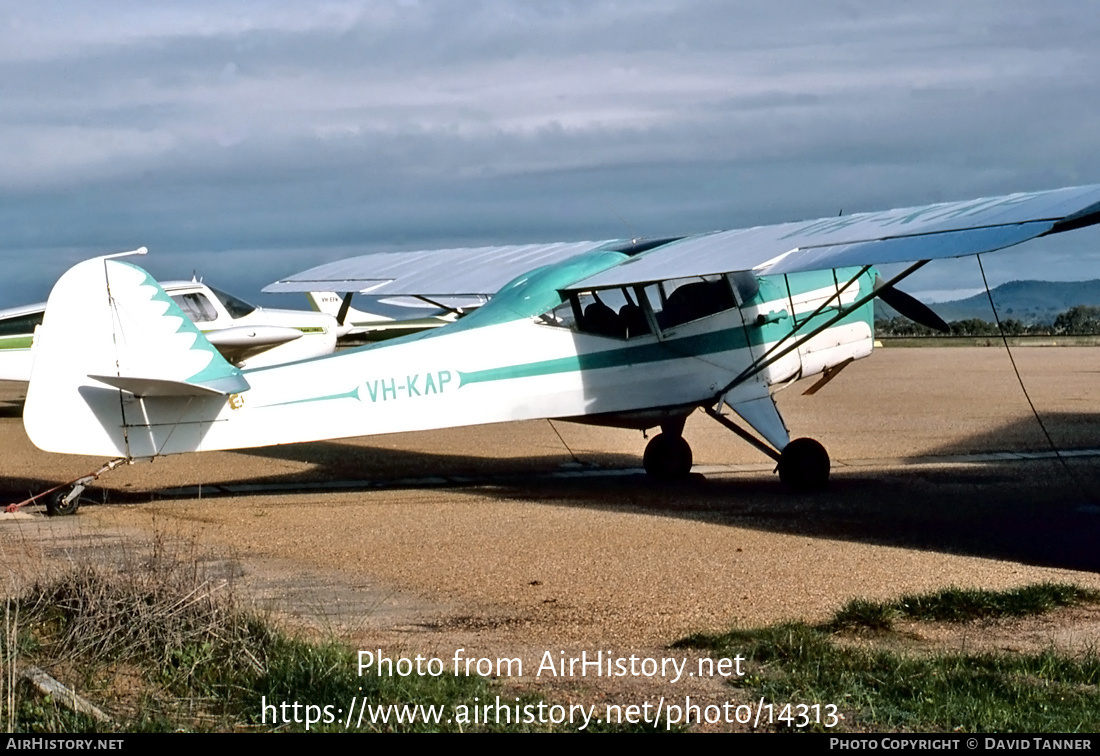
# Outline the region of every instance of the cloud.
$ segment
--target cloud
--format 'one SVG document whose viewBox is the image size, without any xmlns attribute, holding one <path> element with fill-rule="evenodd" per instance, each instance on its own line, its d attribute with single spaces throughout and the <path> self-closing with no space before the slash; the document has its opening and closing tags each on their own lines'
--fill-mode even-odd
<svg viewBox="0 0 1100 756">
<path fill-rule="evenodd" d="M 930 2 L 914 8 L 867 3 L 583 2 L 481 2 L 178 3 L 0 4 L 0 223 L 0 260 L 26 280 L 0 285 L 0 302 L 46 287 L 68 257 L 147 244 L 189 272 L 188 259 L 223 260 L 219 275 L 239 276 L 238 253 L 254 277 L 311 253 L 319 260 L 350 250 L 691 232 L 1100 180 L 1097 15 L 1072 4 Z"/>
</svg>

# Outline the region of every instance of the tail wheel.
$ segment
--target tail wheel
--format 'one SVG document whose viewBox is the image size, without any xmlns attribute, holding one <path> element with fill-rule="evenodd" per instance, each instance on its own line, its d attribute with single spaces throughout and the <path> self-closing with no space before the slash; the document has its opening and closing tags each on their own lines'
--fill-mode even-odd
<svg viewBox="0 0 1100 756">
<path fill-rule="evenodd" d="M 818 442 L 809 438 L 800 438 L 790 442 L 782 451 L 778 464 L 778 474 L 782 482 L 797 491 L 814 491 L 824 489 L 828 482 L 830 470 L 830 462 L 827 450 Z"/>
<path fill-rule="evenodd" d="M 71 488 L 59 490 L 48 496 L 46 500 L 46 508 L 48 516 L 62 516 L 75 514 L 79 507 L 81 498 L 80 493 L 84 490 L 82 485 L 79 491 Z"/>
<path fill-rule="evenodd" d="M 693 461 L 691 449 L 687 441 L 681 436 L 662 433 L 651 439 L 645 450 L 643 458 L 643 464 L 647 474 L 656 479 L 681 479 L 689 476 Z"/>
</svg>

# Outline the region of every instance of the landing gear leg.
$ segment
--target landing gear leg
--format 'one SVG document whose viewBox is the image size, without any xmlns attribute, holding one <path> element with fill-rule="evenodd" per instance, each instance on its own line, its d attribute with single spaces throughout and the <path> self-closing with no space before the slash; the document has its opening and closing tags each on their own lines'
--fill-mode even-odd
<svg viewBox="0 0 1100 756">
<path fill-rule="evenodd" d="M 703 408 L 707 414 L 768 456 L 776 461 L 778 474 L 782 482 L 792 490 L 804 492 L 824 489 L 827 485 L 830 471 L 830 459 L 824 447 L 818 442 L 809 438 L 801 438 L 791 441 L 784 446 L 782 452 L 778 452 L 770 445 L 758 439 L 712 408 Z"/>
<path fill-rule="evenodd" d="M 662 432 L 649 441 L 643 456 L 643 464 L 647 474 L 653 478 L 663 480 L 683 479 L 689 475 L 693 462 L 691 448 L 687 441 L 681 437 L 686 417 L 661 425 Z"/>
<path fill-rule="evenodd" d="M 830 470 L 830 459 L 824 447 L 818 441 L 808 438 L 801 438 L 791 441 L 781 452 L 778 462 L 778 473 L 781 481 L 795 491 L 816 491 L 825 488 L 828 482 Z"/>
<path fill-rule="evenodd" d="M 125 463 L 132 463 L 132 459 L 124 457 L 112 460 L 103 465 L 96 471 L 68 483 L 62 484 L 20 502 L 3 507 L 3 511 L 8 513 L 17 512 L 23 507 L 37 501 L 44 500 L 46 504 L 47 514 L 53 516 L 74 514 L 79 507 L 81 495 L 91 483 L 107 472 Z"/>
</svg>

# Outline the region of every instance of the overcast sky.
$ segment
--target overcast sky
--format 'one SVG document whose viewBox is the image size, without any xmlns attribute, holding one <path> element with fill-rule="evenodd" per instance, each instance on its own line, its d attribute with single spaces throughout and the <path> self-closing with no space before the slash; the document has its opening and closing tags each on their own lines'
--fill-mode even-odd
<svg viewBox="0 0 1100 756">
<path fill-rule="evenodd" d="M 560 1 L 366 2 L 41 2 L 0 2 L 0 308 L 42 299 L 65 268 L 83 257 L 148 245 L 147 267 L 161 279 L 199 275 L 249 299 L 275 278 L 324 262 L 380 250 L 679 234 L 1100 181 L 1100 5 L 1093 2 L 784 2 Z M 988 258 L 994 284 L 1015 278 L 1100 279 L 1100 233 L 1089 229 Z M 910 291 L 974 287 L 976 265 L 932 264 Z M 264 303 L 305 306 L 285 294 Z"/>
</svg>

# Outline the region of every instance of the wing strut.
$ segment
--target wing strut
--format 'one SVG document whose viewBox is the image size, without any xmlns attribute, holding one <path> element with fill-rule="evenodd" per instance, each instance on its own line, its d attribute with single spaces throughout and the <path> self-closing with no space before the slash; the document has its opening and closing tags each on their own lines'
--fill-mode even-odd
<svg viewBox="0 0 1100 756">
<path fill-rule="evenodd" d="M 791 332 L 778 342 L 766 353 L 715 394 L 716 401 L 736 386 L 758 374 L 772 364 L 842 319 L 877 296 L 877 292 L 873 288 L 871 293 L 859 299 L 846 309 L 842 309 L 834 316 L 777 353 L 773 354 L 784 341 L 794 336 L 803 325 L 807 323 L 827 305 L 834 298 L 831 297 L 808 318 L 794 328 Z M 887 282 L 884 286 L 893 286 L 927 264 L 930 260 L 923 260 L 915 263 Z M 866 266 L 856 277 L 852 279 L 833 296 L 838 297 L 840 293 L 872 266 Z"/>
<path fill-rule="evenodd" d="M 338 325 L 343 326 L 348 314 L 354 292 L 345 292 L 336 318 Z"/>
<path fill-rule="evenodd" d="M 719 413 L 715 408 L 707 406 L 703 408 L 704 412 L 747 442 L 777 462 L 780 460 L 781 453 L 757 438 L 742 428 L 727 417 Z"/>
<path fill-rule="evenodd" d="M 865 265 L 848 281 L 799 323 L 788 333 L 781 338 L 747 368 L 725 389 L 726 391 L 757 374 L 778 359 L 786 355 L 791 349 L 786 349 L 780 354 L 772 357 L 773 353 L 790 339 L 796 336 L 803 326 L 827 308 L 834 300 L 838 300 L 838 311 L 840 295 L 845 291 L 873 266 Z M 848 313 L 841 310 L 839 317 L 826 324 L 825 328 Z M 805 340 L 800 340 L 791 347 L 795 348 Z M 814 331 L 807 339 L 814 335 L 819 331 Z"/>
<path fill-rule="evenodd" d="M 447 312 L 457 315 L 462 315 L 463 313 L 461 309 L 457 307 L 448 306 L 434 300 L 428 296 L 420 295 L 416 295 L 415 298 L 425 302 Z"/>
</svg>

